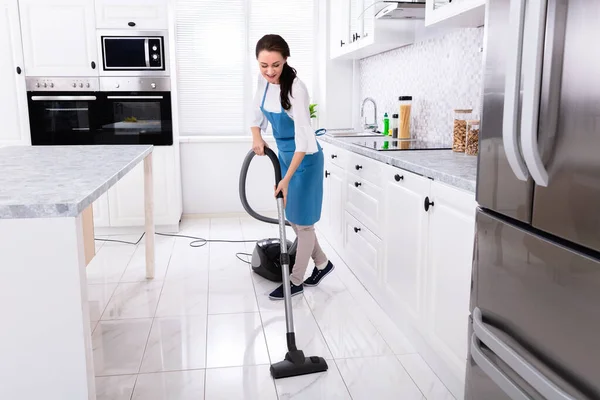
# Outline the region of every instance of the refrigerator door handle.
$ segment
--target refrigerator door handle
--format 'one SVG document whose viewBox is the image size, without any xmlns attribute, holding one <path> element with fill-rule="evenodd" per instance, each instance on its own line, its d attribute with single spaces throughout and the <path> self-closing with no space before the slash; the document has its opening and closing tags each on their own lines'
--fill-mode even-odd
<svg viewBox="0 0 600 400">
<path fill-rule="evenodd" d="M 473 311 L 473 331 L 477 338 L 488 347 L 503 361 L 522 378 L 548 400 L 575 400 L 575 398 L 566 393 L 543 375 L 543 374 L 502 341 L 487 328 L 483 322 L 481 310 L 477 306 Z"/>
<path fill-rule="evenodd" d="M 523 100 L 521 126 L 521 146 L 526 164 L 536 184 L 540 186 L 548 186 L 549 177 L 540 154 L 537 133 L 538 135 L 540 100 L 544 44 L 545 40 L 545 28 L 547 0 L 529 0 L 530 11 L 527 15 L 525 38 L 526 38 L 523 61 L 523 70 L 525 77 L 523 91 Z"/>
<path fill-rule="evenodd" d="M 524 26 L 525 4 L 525 0 L 511 0 L 510 5 L 510 13 L 508 45 L 509 50 L 506 57 L 506 66 L 505 87 L 504 108 L 502 134 L 503 142 L 507 159 L 512 171 L 519 180 L 527 181 L 529 177 L 527 167 L 520 153 L 519 147 L 518 134 L 519 125 L 518 114 L 521 72 L 522 48 Z"/>
<path fill-rule="evenodd" d="M 471 344 L 470 349 L 472 358 L 477 364 L 512 400 L 531 400 L 529 396 L 524 392 L 491 361 L 485 355 L 480 348 L 476 334 L 474 332 L 471 338 Z"/>
</svg>

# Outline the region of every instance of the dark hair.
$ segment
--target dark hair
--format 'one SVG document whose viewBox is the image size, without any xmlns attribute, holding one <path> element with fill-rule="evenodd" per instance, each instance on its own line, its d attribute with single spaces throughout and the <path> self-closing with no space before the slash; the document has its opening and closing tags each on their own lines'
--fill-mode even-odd
<svg viewBox="0 0 600 400">
<path fill-rule="evenodd" d="M 255 53 L 258 60 L 259 53 L 264 50 L 269 51 L 275 51 L 280 53 L 285 60 L 290 56 L 290 50 L 288 44 L 281 36 L 273 34 L 269 34 L 262 37 L 257 43 Z M 289 110 L 292 107 L 288 96 L 292 95 L 292 85 L 297 75 L 297 71 L 286 62 L 285 61 L 280 78 L 280 101 L 282 106 L 285 110 Z"/>
</svg>

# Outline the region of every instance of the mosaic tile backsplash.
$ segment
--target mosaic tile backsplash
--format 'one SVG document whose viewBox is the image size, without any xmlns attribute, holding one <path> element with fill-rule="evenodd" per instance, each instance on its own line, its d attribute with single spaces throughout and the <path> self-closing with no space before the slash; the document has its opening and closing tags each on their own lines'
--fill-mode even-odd
<svg viewBox="0 0 600 400">
<path fill-rule="evenodd" d="M 411 123 L 411 136 L 416 139 L 439 142 L 451 147 L 452 141 L 452 126 L 453 110 L 457 108 L 473 108 L 473 119 L 480 119 L 483 67 L 483 53 L 480 49 L 483 45 L 483 28 L 464 28 L 442 36 L 360 60 L 360 102 L 366 97 L 372 97 L 377 105 L 378 126 L 382 129 L 384 112 L 388 113 L 391 125 L 392 114 L 398 114 L 398 96 L 412 96 Z M 365 106 L 365 115 L 368 121 L 372 120 L 372 104 L 368 103 Z"/>
</svg>

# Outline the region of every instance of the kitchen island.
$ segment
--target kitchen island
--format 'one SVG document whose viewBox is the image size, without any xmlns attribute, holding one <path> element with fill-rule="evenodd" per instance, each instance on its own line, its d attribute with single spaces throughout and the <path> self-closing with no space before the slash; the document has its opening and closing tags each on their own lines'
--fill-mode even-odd
<svg viewBox="0 0 600 400">
<path fill-rule="evenodd" d="M 0 314 L 3 318 L 0 333 L 0 399 L 95 399 L 95 379 L 87 294 L 84 213 L 104 193 L 138 164 L 144 161 L 144 187 L 146 230 L 146 274 L 148 279 L 154 278 L 154 240 L 152 154 L 153 147 L 149 145 L 108 146 L 17 146 L 0 148 Z"/>
</svg>

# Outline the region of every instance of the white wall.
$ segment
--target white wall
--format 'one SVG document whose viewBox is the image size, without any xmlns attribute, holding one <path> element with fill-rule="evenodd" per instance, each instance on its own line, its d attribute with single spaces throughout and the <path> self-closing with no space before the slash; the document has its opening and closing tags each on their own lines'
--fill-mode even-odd
<svg viewBox="0 0 600 400">
<path fill-rule="evenodd" d="M 244 137 L 200 137 L 181 138 L 181 164 L 183 203 L 183 214 L 202 214 L 245 213 L 240 201 L 238 188 L 240 172 L 243 161 L 247 154 L 251 150 L 252 140 L 250 136 Z M 247 179 L 247 198 L 253 209 L 260 212 L 276 212 L 276 204 L 274 196 L 274 174 L 272 164 L 268 158 L 255 156 L 251 164 Z M 271 148 L 276 152 L 277 148 L 273 139 L 265 137 Z"/>
</svg>

